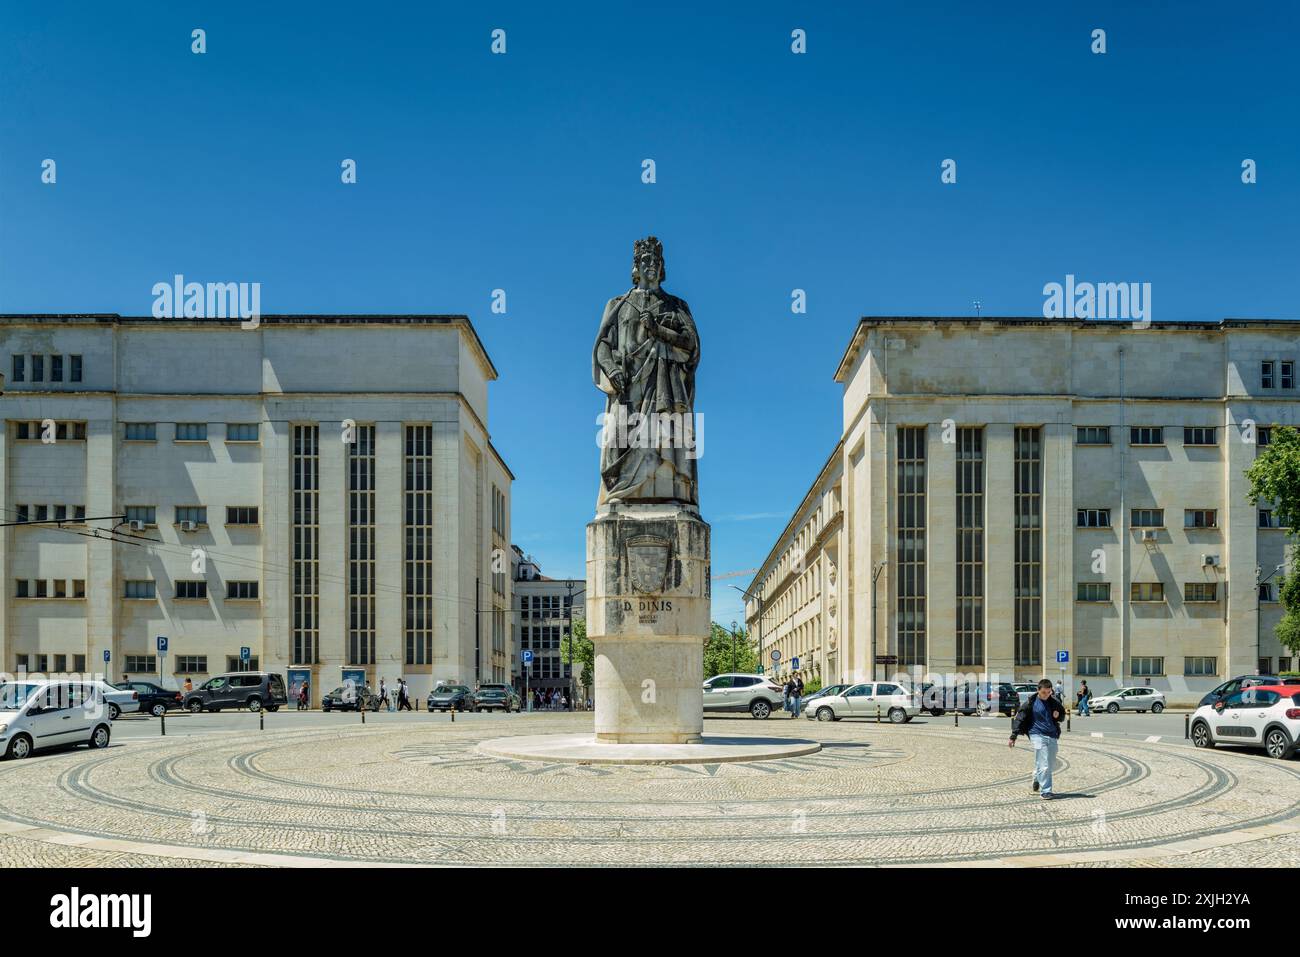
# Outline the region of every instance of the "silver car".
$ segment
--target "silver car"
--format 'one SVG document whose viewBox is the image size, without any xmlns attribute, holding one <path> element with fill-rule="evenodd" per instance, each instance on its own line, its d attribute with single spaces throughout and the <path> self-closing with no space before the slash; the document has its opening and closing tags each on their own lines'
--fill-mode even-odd
<svg viewBox="0 0 1300 957">
<path fill-rule="evenodd" d="M 1143 712 L 1161 713 L 1165 708 L 1165 694 L 1150 687 L 1123 687 L 1113 691 L 1091 697 L 1088 708 L 1094 713 L 1105 712 L 1113 714 L 1123 710 Z"/>
<path fill-rule="evenodd" d="M 714 676 L 703 683 L 703 711 L 708 712 L 749 712 L 753 718 L 765 719 L 784 706 L 784 691 L 769 679 L 753 674 L 729 673 Z"/>
<path fill-rule="evenodd" d="M 806 703 L 803 707 L 803 714 L 807 718 L 825 722 L 841 720 L 845 718 L 871 718 L 884 717 L 893 723 L 905 723 L 920 713 L 919 704 L 908 690 L 897 684 L 886 682 L 866 682 L 849 686 L 840 693 L 821 696 Z"/>
</svg>

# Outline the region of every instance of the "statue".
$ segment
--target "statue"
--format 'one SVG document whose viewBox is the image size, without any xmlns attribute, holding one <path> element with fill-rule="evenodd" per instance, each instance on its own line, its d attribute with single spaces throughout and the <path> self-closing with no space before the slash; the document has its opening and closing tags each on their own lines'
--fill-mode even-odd
<svg viewBox="0 0 1300 957">
<path fill-rule="evenodd" d="M 672 503 L 698 508 L 697 471 L 697 434 L 694 414 L 695 372 L 700 360 L 699 337 L 687 302 L 664 291 L 660 285 L 665 275 L 662 243 L 652 236 L 635 241 L 632 274 L 633 288 L 606 304 L 593 351 L 593 381 L 607 397 L 601 440 L 599 507 L 633 503 Z"/>
</svg>

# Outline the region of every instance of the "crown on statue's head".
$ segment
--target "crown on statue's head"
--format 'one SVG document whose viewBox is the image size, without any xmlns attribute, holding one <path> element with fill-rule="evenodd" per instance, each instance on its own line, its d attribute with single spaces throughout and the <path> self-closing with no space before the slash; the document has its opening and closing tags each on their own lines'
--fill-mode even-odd
<svg viewBox="0 0 1300 957">
<path fill-rule="evenodd" d="M 652 235 L 634 241 L 633 283 L 637 282 L 639 278 L 638 263 L 643 255 L 647 253 L 651 254 L 658 264 L 660 282 L 664 279 L 666 271 L 664 266 L 663 247 L 661 241 Z"/>
</svg>

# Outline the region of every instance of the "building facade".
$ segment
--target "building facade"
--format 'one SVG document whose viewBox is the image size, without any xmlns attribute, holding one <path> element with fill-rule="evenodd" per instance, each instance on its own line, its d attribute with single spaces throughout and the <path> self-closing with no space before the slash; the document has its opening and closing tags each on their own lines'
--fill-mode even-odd
<svg viewBox="0 0 1300 957">
<path fill-rule="evenodd" d="M 466 316 L 266 316 L 252 329 L 236 321 L 133 318 L 114 315 L 0 316 L 5 428 L 0 436 L 0 508 L 6 517 L 0 536 L 0 643 L 6 671 L 102 671 L 111 676 L 154 677 L 168 684 L 242 668 L 279 671 L 311 683 L 313 700 L 351 676 L 372 682 L 404 676 L 418 695 L 438 681 L 508 681 L 511 668 L 509 559 L 511 474 L 488 435 L 488 385 L 498 375 Z"/>
<path fill-rule="evenodd" d="M 893 674 L 984 674 L 1022 681 L 1049 675 L 1102 688 L 1124 683 L 1151 684 L 1178 701 L 1192 698 L 1233 675 L 1294 668 L 1297 662 L 1277 641 L 1279 567 L 1289 562 L 1288 530 L 1276 527 L 1267 504 L 1250 505 L 1245 472 L 1275 425 L 1300 423 L 1300 323 L 1250 320 L 1149 324 L 1023 319 L 867 318 L 858 325 L 834 378 L 843 386 L 843 437 L 749 588 L 748 623 L 788 659 L 799 650 L 826 684 Z"/>
<path fill-rule="evenodd" d="M 526 556 L 517 546 L 513 546 L 513 587 L 516 604 L 514 623 L 516 648 L 532 652 L 532 661 L 526 669 L 517 657 L 513 681 L 520 693 L 565 691 L 584 700 L 582 689 L 578 687 L 571 666 L 563 660 L 562 644 L 568 640 L 575 616 L 581 618 L 585 612 L 585 581 L 581 579 L 553 579 L 543 575 L 537 562 Z"/>
</svg>

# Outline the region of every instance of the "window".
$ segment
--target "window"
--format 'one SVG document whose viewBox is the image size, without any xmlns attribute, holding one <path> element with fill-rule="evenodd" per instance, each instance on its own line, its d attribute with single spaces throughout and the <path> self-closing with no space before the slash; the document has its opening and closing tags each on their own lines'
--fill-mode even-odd
<svg viewBox="0 0 1300 957">
<path fill-rule="evenodd" d="M 1164 445 L 1163 427 L 1133 427 L 1130 431 L 1130 445 Z"/>
<path fill-rule="evenodd" d="M 896 579 L 896 614 L 897 662 L 900 667 L 925 664 L 926 657 L 926 427 L 899 426 L 896 432 L 896 553 L 898 560 Z"/>
<path fill-rule="evenodd" d="M 50 382 L 63 382 L 63 357 L 60 355 L 54 355 L 50 357 Z"/>
<path fill-rule="evenodd" d="M 258 507 L 227 507 L 226 525 L 257 525 L 259 517 L 258 514 Z"/>
<path fill-rule="evenodd" d="M 42 579 L 37 579 L 34 584 L 35 586 L 34 597 L 39 598 L 48 598 L 48 584 L 46 580 Z"/>
<path fill-rule="evenodd" d="M 292 664 L 315 664 L 318 655 L 319 559 L 319 425 L 294 425 L 291 456 L 293 523 L 292 534 L 292 577 L 291 608 Z"/>
<path fill-rule="evenodd" d="M 32 438 L 30 427 L 31 423 L 25 421 L 15 422 L 15 438 L 19 440 L 28 440 Z M 39 438 L 39 428 L 35 436 Z"/>
<path fill-rule="evenodd" d="M 69 381 L 74 382 L 82 382 L 82 355 L 70 355 Z"/>
<path fill-rule="evenodd" d="M 81 599 L 85 598 L 85 580 L 72 580 L 72 597 Z"/>
<path fill-rule="evenodd" d="M 1184 675 L 1191 677 L 1213 676 L 1217 673 L 1216 664 L 1217 659 L 1212 657 L 1195 656 L 1197 657 L 1184 657 Z"/>
<path fill-rule="evenodd" d="M 1184 446 L 1217 446 L 1217 429 L 1211 427 L 1186 427 L 1184 431 Z"/>
<path fill-rule="evenodd" d="M 433 531 L 434 505 L 432 489 L 433 459 L 431 425 L 407 425 L 405 429 L 403 499 L 405 534 L 404 577 L 404 655 L 406 664 L 432 664 L 434 620 L 433 591 Z M 474 660 L 481 661 L 481 655 L 476 655 Z"/>
<path fill-rule="evenodd" d="M 84 673 L 86 670 L 86 656 L 83 654 L 73 654 L 73 671 L 79 673 Z"/>
<path fill-rule="evenodd" d="M 28 663 L 28 655 L 24 654 L 15 654 L 15 670 L 19 672 L 25 672 L 29 670 Z"/>
<path fill-rule="evenodd" d="M 1217 583 L 1211 582 L 1202 582 L 1198 583 L 1185 583 L 1184 602 L 1203 602 L 1208 603 L 1217 601 Z"/>
<path fill-rule="evenodd" d="M 1211 509 L 1190 509 L 1185 511 L 1184 528 L 1217 528 L 1217 510 Z"/>
<path fill-rule="evenodd" d="M 126 520 L 130 523 L 139 522 L 146 526 L 156 526 L 156 506 L 127 506 L 125 512 Z"/>
<path fill-rule="evenodd" d="M 61 599 L 67 597 L 66 581 L 62 579 L 56 579 L 52 581 L 53 587 L 53 593 L 52 597 Z"/>
<path fill-rule="evenodd" d="M 128 441 L 156 441 L 156 423 L 129 422 L 124 424 L 124 438 Z"/>
<path fill-rule="evenodd" d="M 24 504 L 15 505 L 16 521 L 25 523 L 29 521 L 29 507 Z"/>
<path fill-rule="evenodd" d="M 1083 528 L 1111 528 L 1110 509 L 1077 509 L 1077 526 Z"/>
<path fill-rule="evenodd" d="M 44 378 L 44 357 L 41 355 L 31 355 L 32 377 L 32 382 L 41 382 Z"/>
<path fill-rule="evenodd" d="M 174 522 L 178 525 L 183 522 L 192 522 L 196 525 L 207 525 L 206 507 L 198 506 L 174 506 Z"/>
<path fill-rule="evenodd" d="M 128 599 L 156 599 L 156 583 L 151 580 L 125 580 L 124 585 L 124 591 L 123 598 Z"/>
<path fill-rule="evenodd" d="M 1274 371 L 1274 362 L 1270 360 L 1261 361 L 1261 387 L 1264 389 L 1273 389 L 1275 386 Z"/>
<path fill-rule="evenodd" d="M 1132 674 L 1136 677 L 1147 677 L 1162 676 L 1164 672 L 1163 657 L 1147 657 L 1135 656 L 1132 660 Z"/>
<path fill-rule="evenodd" d="M 1270 602 L 1275 601 L 1273 590 L 1273 586 L 1270 581 L 1265 583 L 1260 583 L 1258 587 L 1258 601 L 1263 602 Z"/>
<path fill-rule="evenodd" d="M 1164 527 L 1163 509 L 1132 509 L 1131 514 L 1131 523 L 1132 527 L 1160 528 Z"/>
<path fill-rule="evenodd" d="M 1106 656 L 1090 656 L 1088 657 L 1079 657 L 1077 665 L 1077 675 L 1082 676 L 1110 676 L 1110 658 Z"/>
<path fill-rule="evenodd" d="M 1110 428 L 1105 426 L 1081 426 L 1076 429 L 1077 445 L 1110 445 Z"/>
<path fill-rule="evenodd" d="M 1293 361 L 1285 360 L 1280 362 L 1280 388 L 1285 389 L 1295 389 L 1295 365 Z"/>
<path fill-rule="evenodd" d="M 375 444 L 376 426 L 360 425 L 354 430 L 353 441 L 347 448 L 348 469 L 347 492 L 349 533 L 348 546 L 348 659 L 350 664 L 374 664 L 376 660 L 376 451 Z"/>
<path fill-rule="evenodd" d="M 198 580 L 178 580 L 175 584 L 175 597 L 179 600 L 207 600 L 207 586 L 206 581 Z"/>
<path fill-rule="evenodd" d="M 31 597 L 28 580 L 24 579 L 17 579 L 15 582 L 15 598 L 26 598 Z"/>
<path fill-rule="evenodd" d="M 1015 661 L 1017 665 L 1035 665 L 1041 663 L 1042 629 L 1042 429 L 1035 427 L 1014 429 L 1013 488 L 1013 567 L 1014 639 Z"/>
<path fill-rule="evenodd" d="M 1079 582 L 1077 586 L 1077 602 L 1110 602 L 1110 584 L 1105 582 Z"/>
<path fill-rule="evenodd" d="M 154 673 L 157 669 L 157 659 L 155 655 L 129 655 L 124 655 L 124 673 Z"/>
<path fill-rule="evenodd" d="M 1134 602 L 1161 602 L 1165 600 L 1163 582 L 1147 583 L 1133 582 L 1131 586 L 1130 600 Z"/>
<path fill-rule="evenodd" d="M 227 656 L 227 663 L 226 670 L 229 672 L 256 671 L 260 670 L 258 656 L 252 656 L 247 662 L 243 661 L 237 656 Z"/>
<path fill-rule="evenodd" d="M 33 505 L 34 521 L 37 522 L 46 522 L 49 518 L 49 513 L 48 506 L 44 505 Z"/>
<path fill-rule="evenodd" d="M 66 673 L 67 669 L 67 654 L 56 654 L 53 656 L 54 660 L 54 669 L 55 673 Z"/>
<path fill-rule="evenodd" d="M 959 428 L 957 432 L 956 487 L 956 639 L 957 665 L 971 667 L 984 663 L 984 490 L 983 486 L 984 460 L 983 428 Z"/>
<path fill-rule="evenodd" d="M 1279 673 L 1284 673 L 1290 671 L 1292 666 L 1292 660 L 1291 656 L 1281 656 L 1278 660 L 1278 669 Z"/>
<path fill-rule="evenodd" d="M 25 382 L 25 356 L 16 354 L 12 356 L 12 367 L 11 382 Z"/>
<path fill-rule="evenodd" d="M 175 658 L 174 672 L 178 674 L 207 673 L 207 656 L 199 655 L 180 655 Z"/>
<path fill-rule="evenodd" d="M 1258 527 L 1263 528 L 1276 528 L 1280 527 L 1279 522 L 1273 510 L 1269 509 L 1260 509 L 1258 512 Z"/>
<path fill-rule="evenodd" d="M 255 581 L 229 581 L 227 585 L 227 600 L 237 600 L 254 601 L 259 599 L 259 583 Z"/>
<path fill-rule="evenodd" d="M 207 423 L 175 423 L 175 441 L 179 442 L 188 441 L 207 441 Z"/>
<path fill-rule="evenodd" d="M 55 505 L 51 507 L 52 509 L 52 517 L 54 521 L 59 522 L 67 521 L 67 507 L 64 505 Z"/>
<path fill-rule="evenodd" d="M 259 438 L 259 423 L 228 423 L 226 429 L 226 442 L 257 442 Z"/>
</svg>

